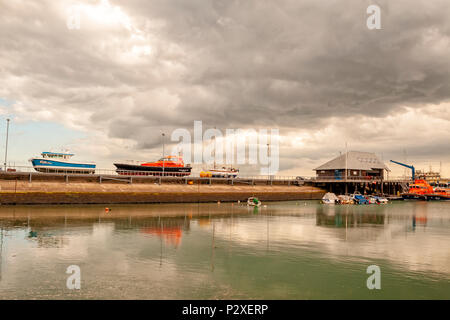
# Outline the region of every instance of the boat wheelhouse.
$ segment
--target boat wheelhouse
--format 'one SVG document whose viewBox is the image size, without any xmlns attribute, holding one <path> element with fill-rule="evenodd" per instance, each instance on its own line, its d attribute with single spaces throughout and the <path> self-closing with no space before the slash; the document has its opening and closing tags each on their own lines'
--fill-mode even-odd
<svg viewBox="0 0 450 320">
<path fill-rule="evenodd" d="M 82 162 L 72 161 L 71 158 L 75 155 L 71 153 L 46 152 L 42 152 L 40 157 L 35 157 L 30 160 L 35 170 L 39 172 L 50 173 L 68 173 L 87 174 L 91 174 L 95 173 L 96 164 L 91 162 Z"/>
</svg>

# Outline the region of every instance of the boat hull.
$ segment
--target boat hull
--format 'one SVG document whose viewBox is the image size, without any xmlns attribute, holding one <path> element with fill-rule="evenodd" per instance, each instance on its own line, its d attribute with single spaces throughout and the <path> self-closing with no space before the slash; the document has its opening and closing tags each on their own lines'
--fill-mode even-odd
<svg viewBox="0 0 450 320">
<path fill-rule="evenodd" d="M 211 172 L 211 177 L 214 178 L 235 178 L 237 177 L 237 173 L 231 172 Z"/>
<path fill-rule="evenodd" d="M 187 176 L 191 174 L 191 167 L 164 167 L 163 171 L 163 167 L 155 166 L 147 166 L 127 164 L 115 163 L 113 165 L 117 167 L 116 172 L 121 175 L 142 175 L 165 176 Z"/>
<path fill-rule="evenodd" d="M 426 194 L 427 200 L 431 200 L 444 201 L 450 201 L 450 195 L 431 194 Z"/>
<path fill-rule="evenodd" d="M 427 199 L 426 195 L 421 194 L 409 193 L 405 193 L 401 195 L 404 201 L 405 200 L 419 200 L 426 201 Z"/>
<path fill-rule="evenodd" d="M 32 158 L 31 162 L 35 170 L 39 172 L 46 173 L 68 173 L 87 174 L 91 174 L 95 173 L 96 164 L 65 161 L 47 159 L 39 158 Z"/>
</svg>

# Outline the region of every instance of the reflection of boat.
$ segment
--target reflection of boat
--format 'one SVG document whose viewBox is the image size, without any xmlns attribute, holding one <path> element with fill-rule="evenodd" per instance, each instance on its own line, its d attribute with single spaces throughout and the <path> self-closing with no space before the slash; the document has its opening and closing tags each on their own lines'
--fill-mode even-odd
<svg viewBox="0 0 450 320">
<path fill-rule="evenodd" d="M 247 204 L 248 206 L 252 206 L 259 207 L 261 206 L 261 202 L 258 198 L 254 197 L 250 197 L 249 199 L 248 197 Z"/>
<path fill-rule="evenodd" d="M 322 203 L 327 204 L 336 204 L 338 201 L 339 200 L 337 196 L 333 193 L 327 193 L 323 196 L 322 201 Z"/>
<path fill-rule="evenodd" d="M 117 168 L 116 172 L 122 175 L 144 175 L 167 176 L 186 176 L 190 175 L 192 169 L 190 165 L 185 166 L 182 158 L 178 156 L 170 156 L 159 159 L 157 162 L 150 162 L 138 164 L 134 164 L 114 163 Z"/>
<path fill-rule="evenodd" d="M 42 152 L 41 157 L 37 157 L 30 159 L 31 162 L 35 170 L 39 172 L 52 173 L 71 173 L 90 174 L 95 173 L 95 169 L 96 167 L 95 163 L 83 162 L 78 162 L 70 160 L 74 154 L 68 153 Z"/>
<path fill-rule="evenodd" d="M 180 244 L 182 236 L 182 228 L 178 226 L 171 226 L 169 227 L 163 226 L 159 227 L 147 227 L 142 229 L 142 232 L 148 234 L 157 236 L 163 238 L 168 242 L 176 246 Z"/>
<path fill-rule="evenodd" d="M 433 194 L 433 189 L 431 185 L 426 181 L 422 179 L 416 179 L 414 183 L 409 186 L 408 192 L 402 194 L 402 198 L 405 200 L 426 200 L 428 199 L 427 195 L 429 194 Z"/>
</svg>

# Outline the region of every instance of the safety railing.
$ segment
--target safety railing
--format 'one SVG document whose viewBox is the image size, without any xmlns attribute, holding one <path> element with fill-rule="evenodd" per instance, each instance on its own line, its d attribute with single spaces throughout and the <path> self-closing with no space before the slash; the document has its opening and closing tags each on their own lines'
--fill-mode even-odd
<svg viewBox="0 0 450 320">
<path fill-rule="evenodd" d="M 158 177 L 193 178 L 216 179 L 229 179 L 252 180 L 281 181 L 294 181 L 299 183 L 312 182 L 343 182 L 347 181 L 388 182 L 406 182 L 411 181 L 411 177 L 395 177 L 393 176 L 382 179 L 380 177 L 362 176 L 350 176 L 346 177 L 336 176 L 303 176 L 263 175 L 248 175 L 238 174 L 235 178 L 233 174 L 218 176 L 201 177 L 199 172 L 195 172 L 189 173 L 185 172 L 155 171 L 128 170 L 118 169 L 111 169 L 97 168 L 93 169 L 85 168 L 81 168 L 76 170 L 59 168 L 55 170 L 54 168 L 39 168 L 39 172 L 32 166 L 14 166 L 0 167 L 0 173 L 20 173 L 70 175 L 86 175 L 109 176 L 145 177 Z M 443 181 L 450 180 L 442 178 Z"/>
<path fill-rule="evenodd" d="M 6 171 L 4 167 L 0 168 L 0 173 L 20 173 L 43 174 L 70 175 L 85 175 L 116 176 L 139 177 L 163 177 L 194 178 L 217 179 L 229 179 L 252 180 L 286 181 L 298 181 L 300 182 L 312 180 L 314 177 L 308 177 L 272 175 L 257 175 L 227 174 L 208 176 L 200 176 L 200 172 L 189 173 L 185 172 L 158 171 L 136 170 L 112 169 L 94 168 L 96 169 L 82 168 L 78 169 L 50 168 L 41 167 L 37 170 L 31 166 L 7 166 Z"/>
</svg>

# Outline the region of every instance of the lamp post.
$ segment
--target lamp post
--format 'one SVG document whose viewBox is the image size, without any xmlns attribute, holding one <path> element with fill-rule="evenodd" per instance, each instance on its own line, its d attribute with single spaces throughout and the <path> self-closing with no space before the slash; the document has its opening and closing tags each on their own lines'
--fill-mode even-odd
<svg viewBox="0 0 450 320">
<path fill-rule="evenodd" d="M 165 152 L 164 148 L 165 146 L 164 144 L 165 140 L 164 142 L 165 133 L 162 133 L 162 149 L 163 165 L 162 176 L 164 176 L 165 170 Z"/>
<path fill-rule="evenodd" d="M 7 120 L 7 124 L 6 139 L 5 154 L 5 158 L 4 162 L 5 172 L 7 169 L 7 158 L 8 146 L 9 130 L 9 124 L 10 120 L 9 118 L 5 119 Z"/>
</svg>

